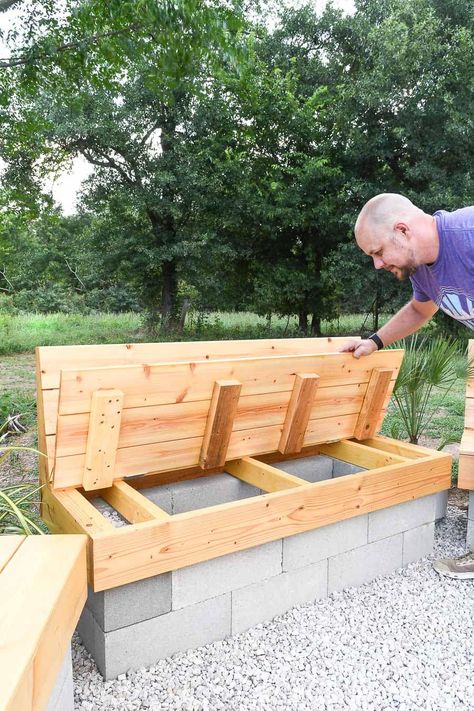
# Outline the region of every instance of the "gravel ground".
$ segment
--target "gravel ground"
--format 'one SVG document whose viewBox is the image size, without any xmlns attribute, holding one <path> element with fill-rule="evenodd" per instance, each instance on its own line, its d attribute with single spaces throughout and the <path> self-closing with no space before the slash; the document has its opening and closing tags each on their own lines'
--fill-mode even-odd
<svg viewBox="0 0 474 711">
<path fill-rule="evenodd" d="M 431 568 L 430 559 L 425 559 L 361 587 L 334 594 L 326 599 L 295 608 L 286 614 L 232 638 L 158 662 L 153 668 L 123 675 L 117 681 L 103 682 L 94 663 L 75 636 L 73 647 L 76 710 L 85 711 L 183 710 L 188 711 L 307 711 L 457 711 L 474 710 L 474 581 L 457 581 L 439 577 Z M 450 505 L 447 518 L 438 524 L 435 557 L 450 557 L 465 553 L 466 512 Z"/>
</svg>

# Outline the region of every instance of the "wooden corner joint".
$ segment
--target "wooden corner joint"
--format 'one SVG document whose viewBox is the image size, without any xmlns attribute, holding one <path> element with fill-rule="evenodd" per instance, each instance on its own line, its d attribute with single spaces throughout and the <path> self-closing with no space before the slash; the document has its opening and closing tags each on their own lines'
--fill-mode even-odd
<svg viewBox="0 0 474 711">
<path fill-rule="evenodd" d="M 91 406 L 82 486 L 86 491 L 110 487 L 113 483 L 115 472 L 115 463 L 119 439 L 124 397 L 122 390 L 110 389 L 108 390 L 97 390 L 92 393 Z"/>
</svg>

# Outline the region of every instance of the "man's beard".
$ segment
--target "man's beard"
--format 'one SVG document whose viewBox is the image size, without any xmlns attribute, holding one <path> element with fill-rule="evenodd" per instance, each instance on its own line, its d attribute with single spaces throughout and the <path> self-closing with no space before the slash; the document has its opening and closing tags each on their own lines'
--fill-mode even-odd
<svg viewBox="0 0 474 711">
<path fill-rule="evenodd" d="M 401 267 L 397 268 L 399 269 L 400 274 L 395 274 L 396 278 L 401 281 L 404 281 L 415 274 L 417 267 L 413 266 Z"/>
</svg>

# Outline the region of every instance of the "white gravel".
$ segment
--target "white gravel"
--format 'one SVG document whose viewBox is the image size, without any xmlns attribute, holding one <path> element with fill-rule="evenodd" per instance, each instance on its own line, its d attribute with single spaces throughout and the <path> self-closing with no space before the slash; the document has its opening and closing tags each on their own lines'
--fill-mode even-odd
<svg viewBox="0 0 474 711">
<path fill-rule="evenodd" d="M 426 559 L 361 587 L 334 594 L 326 599 L 295 608 L 286 614 L 232 638 L 158 662 L 153 668 L 123 675 L 117 681 L 103 682 L 94 663 L 76 637 L 72 643 L 75 686 L 75 709 L 81 711 L 136 710 L 235 711 L 344 711 L 474 711 L 474 581 L 457 581 L 439 577 Z M 447 518 L 438 524 L 435 557 L 450 557 L 465 553 L 466 512 L 449 506 Z"/>
</svg>

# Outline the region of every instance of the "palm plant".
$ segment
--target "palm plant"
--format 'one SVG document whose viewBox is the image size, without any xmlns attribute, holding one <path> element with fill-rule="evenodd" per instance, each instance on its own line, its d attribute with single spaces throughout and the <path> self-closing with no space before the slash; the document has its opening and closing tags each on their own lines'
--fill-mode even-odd
<svg viewBox="0 0 474 711">
<path fill-rule="evenodd" d="M 15 534 L 21 534 L 25 535 L 46 533 L 41 527 L 41 522 L 33 507 L 36 502 L 37 495 L 42 486 L 28 483 L 18 483 L 0 489 L 0 535 Z M 9 433 L 7 420 L 0 428 L 0 466 L 13 451 L 33 451 L 39 453 L 33 448 L 8 445 L 4 444 Z"/>
<path fill-rule="evenodd" d="M 446 339 L 439 337 L 432 339 L 416 335 L 410 339 L 402 342 L 402 346 L 405 350 L 405 354 L 393 392 L 393 399 L 411 443 L 417 444 L 421 435 L 426 431 L 436 413 L 436 409 L 430 404 L 430 399 L 435 388 L 442 391 L 444 400 L 460 375 L 459 360 L 459 343 L 453 339 Z M 471 369 L 473 364 L 468 364 Z"/>
</svg>

